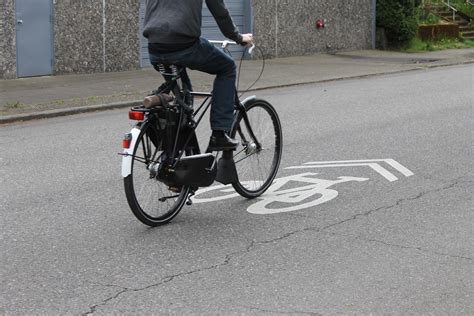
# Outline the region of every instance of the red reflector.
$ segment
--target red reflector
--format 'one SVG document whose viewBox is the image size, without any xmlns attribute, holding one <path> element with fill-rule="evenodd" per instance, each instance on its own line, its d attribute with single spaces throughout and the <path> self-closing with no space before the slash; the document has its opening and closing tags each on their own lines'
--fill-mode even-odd
<svg viewBox="0 0 474 316">
<path fill-rule="evenodd" d="M 129 149 L 131 144 L 132 138 L 132 134 L 128 133 L 126 133 L 122 141 L 122 147 L 125 149 Z"/>
<path fill-rule="evenodd" d="M 131 120 L 135 120 L 140 121 L 144 120 L 144 112 L 138 112 L 130 111 L 129 114 L 129 119 Z"/>
<path fill-rule="evenodd" d="M 125 138 L 122 142 L 122 147 L 125 149 L 129 149 L 131 141 L 132 140 L 126 139 Z"/>
</svg>

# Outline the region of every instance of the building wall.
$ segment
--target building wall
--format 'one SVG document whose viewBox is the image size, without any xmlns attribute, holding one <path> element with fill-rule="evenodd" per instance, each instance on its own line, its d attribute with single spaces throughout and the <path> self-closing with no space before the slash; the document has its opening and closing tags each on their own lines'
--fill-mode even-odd
<svg viewBox="0 0 474 316">
<path fill-rule="evenodd" d="M 0 79 L 3 78 L 7 79 L 16 77 L 16 46 L 15 23 L 15 16 L 13 0 L 0 0 Z"/>
<path fill-rule="evenodd" d="M 373 0 L 253 0 L 254 22 L 254 33 L 256 40 L 269 57 L 277 57 L 308 54 L 327 51 L 366 49 L 372 47 L 372 10 Z M 318 30 L 315 26 L 318 19 L 326 19 L 326 28 Z"/>
<path fill-rule="evenodd" d="M 102 24 L 103 20 L 102 15 L 103 11 L 102 6 L 102 1 L 96 0 L 57 0 L 54 6 L 54 55 L 55 63 L 54 70 L 55 74 L 93 72 L 103 72 L 103 29 Z"/>
<path fill-rule="evenodd" d="M 307 54 L 328 51 L 371 48 L 372 34 L 372 0 L 252 0 L 253 16 L 253 32 L 257 42 L 269 57 L 278 57 Z M 111 71 L 121 71 L 139 68 L 139 0 L 54 0 L 54 74 L 85 73 Z M 0 78 L 16 78 L 15 16 L 14 0 L 0 0 Z M 316 19 L 326 19 L 326 28 L 317 31 L 315 25 Z"/>
<path fill-rule="evenodd" d="M 139 68 L 138 9 L 138 0 L 116 0 L 112 1 L 94 0 L 56 0 L 54 16 L 55 52 L 55 74 L 114 71 L 121 71 Z"/>
<path fill-rule="evenodd" d="M 121 71 L 140 68 L 139 51 L 139 0 L 116 0 L 114 1 L 107 1 L 106 10 L 107 27 L 106 30 L 106 71 Z"/>
</svg>

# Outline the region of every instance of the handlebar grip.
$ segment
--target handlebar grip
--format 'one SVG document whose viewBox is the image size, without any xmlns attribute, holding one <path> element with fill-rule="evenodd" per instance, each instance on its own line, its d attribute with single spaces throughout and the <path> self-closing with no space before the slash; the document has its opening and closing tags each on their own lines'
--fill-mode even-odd
<svg viewBox="0 0 474 316">
<path fill-rule="evenodd" d="M 255 48 L 255 44 L 252 43 L 251 47 L 248 49 L 248 52 L 251 56 L 253 52 L 253 51 Z"/>
<path fill-rule="evenodd" d="M 210 40 L 208 41 L 212 44 L 217 44 L 221 45 L 221 47 L 225 49 L 229 45 L 238 45 L 236 42 L 228 40 L 221 41 L 217 40 Z M 253 43 L 252 42 L 250 49 L 249 47 L 248 52 L 251 56 L 255 48 L 255 44 Z"/>
</svg>

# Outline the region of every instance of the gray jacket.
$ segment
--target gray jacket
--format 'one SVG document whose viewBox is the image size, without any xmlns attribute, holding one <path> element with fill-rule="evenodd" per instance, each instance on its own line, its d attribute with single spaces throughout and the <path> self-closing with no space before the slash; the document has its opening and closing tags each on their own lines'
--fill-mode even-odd
<svg viewBox="0 0 474 316">
<path fill-rule="evenodd" d="M 147 38 L 150 43 L 173 44 L 181 44 L 195 42 L 201 35 L 202 12 L 203 0 L 147 0 L 143 35 Z M 234 23 L 226 6 L 223 0 L 206 0 L 206 4 L 216 21 L 221 31 L 226 37 L 239 43 L 242 43 L 242 37 Z"/>
</svg>

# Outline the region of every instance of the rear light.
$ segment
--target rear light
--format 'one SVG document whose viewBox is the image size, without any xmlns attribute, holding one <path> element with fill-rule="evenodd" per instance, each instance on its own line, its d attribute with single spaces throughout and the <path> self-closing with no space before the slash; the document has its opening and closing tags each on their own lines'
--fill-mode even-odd
<svg viewBox="0 0 474 316">
<path fill-rule="evenodd" d="M 129 114 L 129 119 L 132 120 L 140 121 L 144 120 L 145 115 L 144 112 L 132 111 L 130 111 Z"/>
<path fill-rule="evenodd" d="M 131 142 L 132 138 L 132 134 L 131 133 L 127 133 L 126 135 L 125 133 L 124 139 L 122 141 L 122 145 L 123 149 L 129 149 L 130 147 Z"/>
</svg>

